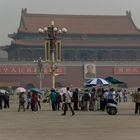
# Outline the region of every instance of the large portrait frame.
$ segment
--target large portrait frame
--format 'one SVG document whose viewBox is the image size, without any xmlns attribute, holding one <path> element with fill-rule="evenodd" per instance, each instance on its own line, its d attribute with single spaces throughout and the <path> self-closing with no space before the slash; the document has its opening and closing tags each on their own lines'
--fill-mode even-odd
<svg viewBox="0 0 140 140">
<path fill-rule="evenodd" d="M 92 79 L 96 78 L 96 68 L 95 64 L 91 63 L 87 63 L 89 64 L 84 64 L 84 79 Z"/>
</svg>

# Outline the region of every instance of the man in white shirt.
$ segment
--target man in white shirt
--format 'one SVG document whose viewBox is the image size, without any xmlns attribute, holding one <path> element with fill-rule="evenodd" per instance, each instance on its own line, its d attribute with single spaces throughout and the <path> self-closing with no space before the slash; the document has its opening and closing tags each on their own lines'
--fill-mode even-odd
<svg viewBox="0 0 140 140">
<path fill-rule="evenodd" d="M 64 106 L 63 111 L 64 109 L 64 111 L 62 115 L 66 115 L 66 112 L 68 108 L 69 107 L 72 113 L 72 115 L 75 115 L 73 108 L 71 106 L 71 101 L 72 95 L 70 91 L 69 92 L 69 87 L 67 87 L 67 89 L 66 94 L 65 92 L 63 96 Z"/>
</svg>

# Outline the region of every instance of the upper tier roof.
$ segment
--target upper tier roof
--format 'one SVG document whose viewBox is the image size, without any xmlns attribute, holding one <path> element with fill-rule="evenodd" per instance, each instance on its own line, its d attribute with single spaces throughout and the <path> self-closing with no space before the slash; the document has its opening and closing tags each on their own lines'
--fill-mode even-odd
<svg viewBox="0 0 140 140">
<path fill-rule="evenodd" d="M 61 28 L 65 27 L 68 29 L 68 33 L 71 34 L 71 33 L 84 34 L 138 34 L 140 33 L 139 31 L 133 22 L 130 12 L 126 12 L 128 13 L 125 15 L 111 16 L 113 15 L 65 15 L 45 14 L 37 14 L 27 13 L 27 11 L 25 8 L 22 12 L 20 24 L 18 31 L 25 32 L 37 32 L 38 28 L 42 28 L 46 26 L 46 27 L 50 26 L 50 22 L 53 21 L 55 22 L 55 26 L 56 26 L 61 29 Z"/>
<path fill-rule="evenodd" d="M 108 40 L 93 40 L 95 41 L 91 40 L 62 40 L 62 44 L 64 45 L 61 45 L 66 47 L 69 46 L 74 47 L 79 46 L 96 47 L 100 47 L 98 46 L 105 47 L 127 47 L 125 46 L 130 47 L 139 47 L 140 45 L 140 40 L 126 40 L 128 41 L 124 40 L 110 40 L 112 41 Z M 22 44 L 25 48 L 27 45 L 27 47 L 44 46 L 44 40 L 15 40 L 17 41 L 13 41 L 12 43 L 13 45 L 22 46 Z"/>
</svg>

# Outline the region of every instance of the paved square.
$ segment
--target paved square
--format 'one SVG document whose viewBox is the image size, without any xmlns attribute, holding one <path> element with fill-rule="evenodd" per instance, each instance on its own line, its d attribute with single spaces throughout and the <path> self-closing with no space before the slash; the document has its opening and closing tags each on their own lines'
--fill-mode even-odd
<svg viewBox="0 0 140 140">
<path fill-rule="evenodd" d="M 134 102 L 128 102 L 126 103 L 120 103 L 118 106 L 118 114 L 114 116 L 110 116 L 105 112 L 100 111 L 90 112 L 78 111 L 75 116 L 71 116 L 71 112 L 68 111 L 66 116 L 61 116 L 62 111 L 51 111 L 51 106 L 47 103 L 42 103 L 42 111 L 38 111 L 38 113 L 34 113 L 30 111 L 21 112 L 17 112 L 18 104 L 16 103 L 12 103 L 10 109 L 4 110 L 6 109 L 0 110 L 0 140 L 40 140 L 44 139 L 49 140 L 140 140 L 140 115 L 134 115 Z"/>
</svg>

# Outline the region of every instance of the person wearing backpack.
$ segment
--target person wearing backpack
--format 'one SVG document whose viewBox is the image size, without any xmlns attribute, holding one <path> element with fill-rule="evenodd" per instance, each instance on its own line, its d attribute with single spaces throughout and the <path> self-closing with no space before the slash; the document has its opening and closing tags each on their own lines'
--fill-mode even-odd
<svg viewBox="0 0 140 140">
<path fill-rule="evenodd" d="M 50 98 L 51 99 L 52 111 L 56 111 L 57 107 L 57 95 L 55 89 L 51 89 Z"/>
</svg>

